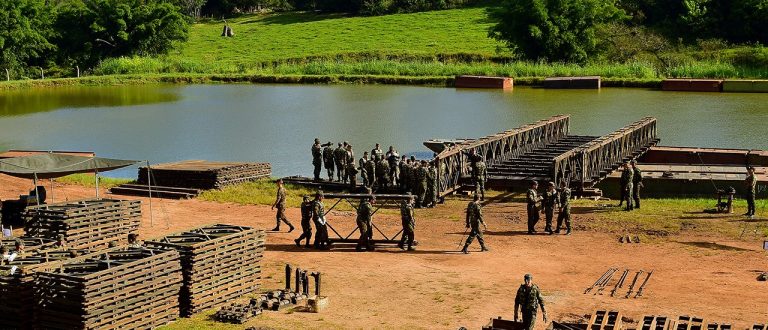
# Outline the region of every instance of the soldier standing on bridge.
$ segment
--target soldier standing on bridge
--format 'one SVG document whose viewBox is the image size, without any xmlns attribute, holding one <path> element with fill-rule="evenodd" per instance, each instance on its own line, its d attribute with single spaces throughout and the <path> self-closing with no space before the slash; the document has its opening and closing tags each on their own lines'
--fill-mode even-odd
<svg viewBox="0 0 768 330">
<path fill-rule="evenodd" d="M 283 179 L 278 179 L 277 182 L 278 187 L 276 199 L 272 207 L 273 210 L 277 206 L 276 221 L 276 226 L 272 231 L 279 231 L 280 227 L 281 221 L 289 226 L 289 231 L 287 232 L 292 232 L 294 230 L 294 226 L 288 220 L 285 216 L 286 200 L 286 192 L 283 183 Z"/>
<path fill-rule="evenodd" d="M 570 205 L 571 191 L 564 180 L 560 181 L 559 204 L 559 210 L 557 222 L 557 228 L 555 233 L 559 234 L 564 220 L 567 228 L 566 235 L 571 235 L 571 224 Z"/>
<path fill-rule="evenodd" d="M 346 177 L 345 173 L 347 156 L 346 143 L 338 143 L 338 147 L 334 151 L 334 161 L 336 166 L 337 176 L 338 181 L 345 183 L 346 181 Z"/>
<path fill-rule="evenodd" d="M 403 232 L 400 241 L 398 245 L 401 249 L 405 250 L 407 245 L 407 251 L 413 251 L 414 236 L 415 228 L 415 221 L 413 203 L 414 205 L 414 199 L 412 195 L 408 192 L 409 199 L 403 201 L 400 206 L 402 226 Z"/>
<path fill-rule="evenodd" d="M 377 184 L 378 189 L 385 189 L 390 181 L 389 176 L 389 165 L 386 159 L 382 156 L 376 156 L 376 160 L 377 160 L 376 164 Z"/>
<path fill-rule="evenodd" d="M 366 186 L 370 189 L 373 189 L 373 187 L 377 180 L 376 165 L 376 157 L 371 155 L 371 159 L 366 162 L 365 167 L 366 171 L 366 175 L 368 178 L 368 186 Z"/>
<path fill-rule="evenodd" d="M 482 212 L 482 207 L 479 201 L 479 196 L 474 194 L 473 201 L 468 204 L 466 215 L 466 227 L 470 229 L 470 232 L 465 244 L 461 252 L 468 255 L 468 248 L 476 236 L 481 247 L 481 252 L 485 251 L 489 251 L 485 244 L 482 230 L 479 225 L 483 225 L 487 231 L 487 226 L 484 222 Z"/>
<path fill-rule="evenodd" d="M 416 208 L 420 208 L 425 206 L 426 201 L 425 200 L 427 189 L 428 170 L 428 166 L 426 161 L 422 160 L 419 167 L 416 171 L 416 196 L 417 194 L 416 203 Z"/>
<path fill-rule="evenodd" d="M 430 162 L 427 168 L 427 184 L 425 196 L 425 200 L 422 206 L 431 208 L 435 206 L 437 201 L 436 194 L 436 184 L 437 174 L 436 167 Z"/>
<path fill-rule="evenodd" d="M 544 322 L 547 323 L 547 314 L 545 308 L 543 299 L 540 290 L 536 285 L 532 283 L 532 275 L 526 274 L 524 277 L 524 283 L 519 288 L 516 295 L 515 302 L 514 320 L 517 322 L 520 309 L 522 309 L 522 317 L 523 329 L 528 330 L 532 330 L 534 329 L 537 312 L 539 305 L 541 308 Z"/>
<path fill-rule="evenodd" d="M 363 182 L 363 186 L 368 187 L 369 183 L 368 184 L 369 180 L 367 176 L 367 171 L 366 167 L 369 160 L 368 153 L 369 152 L 365 151 L 362 158 L 359 161 L 359 169 Z"/>
<path fill-rule="evenodd" d="M 559 203 L 558 193 L 553 182 L 549 182 L 547 186 L 547 191 L 543 195 L 543 206 L 545 215 L 545 219 L 546 223 L 545 230 L 548 234 L 553 235 L 552 225 L 554 214 L 555 209 Z"/>
<path fill-rule="evenodd" d="M 475 190 L 475 194 L 481 195 L 481 201 L 485 200 L 484 199 L 485 187 L 485 182 L 487 178 L 487 169 L 486 164 L 483 160 L 483 158 L 478 155 L 472 169 L 472 176 L 474 184 Z"/>
<path fill-rule="evenodd" d="M 322 154 L 324 165 L 327 171 L 329 181 L 334 181 L 334 167 L 335 163 L 334 158 L 334 151 L 332 147 L 332 143 L 328 141 L 328 143 L 324 145 L 323 153 Z"/>
<path fill-rule="evenodd" d="M 301 246 L 301 241 L 306 239 L 305 247 L 309 248 L 310 244 L 310 240 L 312 237 L 312 227 L 311 223 L 312 217 L 312 211 L 313 205 L 310 201 L 308 196 L 304 196 L 303 201 L 301 205 L 301 222 L 302 234 L 298 238 L 294 240 L 297 246 Z"/>
<path fill-rule="evenodd" d="M 400 168 L 399 163 L 400 157 L 396 150 L 395 150 L 393 146 L 389 146 L 389 150 L 386 154 L 386 159 L 388 163 L 389 167 L 389 175 L 392 187 L 396 187 L 395 186 L 402 183 L 399 180 L 400 172 Z"/>
<path fill-rule="evenodd" d="M 357 251 L 361 251 L 364 249 L 368 251 L 373 250 L 373 245 L 371 244 L 372 232 L 372 216 L 374 211 L 371 203 L 376 202 L 372 194 L 370 196 L 362 199 L 357 209 L 357 225 L 360 232 L 360 236 L 356 248 Z"/>
<path fill-rule="evenodd" d="M 318 138 L 315 138 L 314 143 L 311 149 L 312 159 L 312 163 L 314 167 L 314 180 L 319 182 L 322 162 L 322 147 Z"/>
<path fill-rule="evenodd" d="M 380 147 L 380 143 L 376 143 L 374 148 L 371 151 L 371 157 L 373 158 L 380 157 L 384 157 L 384 154 Z"/>
<path fill-rule="evenodd" d="M 345 163 L 346 164 L 345 171 L 345 176 L 344 180 L 346 183 L 349 179 L 350 182 L 354 179 L 356 183 L 356 176 L 357 172 L 356 170 L 354 176 L 346 171 L 351 167 L 353 168 L 355 167 L 355 163 L 354 152 L 351 144 L 347 143 L 345 148 L 346 152 L 346 156 Z"/>
<path fill-rule="evenodd" d="M 626 163 L 622 166 L 624 167 L 622 173 L 620 181 L 621 187 L 621 196 L 622 200 L 619 205 L 619 208 L 625 200 L 627 204 L 625 210 L 629 211 L 633 210 L 632 199 L 634 173 L 631 168 L 629 163 Z"/>
<path fill-rule="evenodd" d="M 535 227 L 540 218 L 538 204 L 541 199 L 538 195 L 537 190 L 538 184 L 534 179 L 531 183 L 526 195 L 527 209 L 527 214 L 528 234 L 531 235 L 536 232 Z"/>
<path fill-rule="evenodd" d="M 409 176 L 408 172 L 409 170 L 409 165 L 407 157 L 403 154 L 399 163 L 399 176 L 398 181 L 400 188 L 403 193 L 408 192 Z"/>
<path fill-rule="evenodd" d="M 745 187 L 747 192 L 746 196 L 748 207 L 747 213 L 745 213 L 745 216 L 754 217 L 755 213 L 755 202 L 757 179 L 755 173 L 755 168 L 751 166 L 747 166 L 747 177 L 745 181 Z"/>
<path fill-rule="evenodd" d="M 634 208 L 640 209 L 640 190 L 643 186 L 643 181 L 642 173 L 638 167 L 636 160 L 631 160 L 631 164 L 633 171 L 633 182 L 632 197 L 634 201 Z"/>
</svg>

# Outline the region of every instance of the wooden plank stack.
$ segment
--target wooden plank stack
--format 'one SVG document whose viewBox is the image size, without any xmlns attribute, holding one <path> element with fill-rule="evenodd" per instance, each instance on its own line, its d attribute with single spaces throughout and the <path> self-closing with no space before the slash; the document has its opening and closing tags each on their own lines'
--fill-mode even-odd
<svg viewBox="0 0 768 330">
<path fill-rule="evenodd" d="M 157 240 L 144 242 L 150 248 L 175 250 L 180 253 L 184 279 L 180 297 L 181 307 L 181 315 L 185 317 L 222 305 L 244 295 L 256 292 L 259 288 L 261 276 L 261 260 L 263 256 L 266 235 L 264 231 L 241 226 L 219 225 L 207 226 L 185 232 L 170 235 Z"/>
<path fill-rule="evenodd" d="M 127 242 L 127 235 L 138 230 L 141 219 L 141 208 L 140 201 L 134 201 L 106 199 L 85 200 L 28 207 L 25 216 L 25 230 L 27 235 L 56 240 L 59 235 L 63 235 L 68 247 L 79 249 L 96 249 L 108 247 L 111 242 L 119 244 Z"/>
<path fill-rule="evenodd" d="M 35 304 L 33 298 L 33 275 L 36 271 L 53 268 L 58 262 L 76 256 L 72 251 L 52 251 L 48 252 L 42 252 L 20 257 L 6 265 L 0 266 L 0 315 L 2 315 L 2 329 L 33 329 L 33 308 Z"/>
<path fill-rule="evenodd" d="M 218 189 L 231 184 L 253 181 L 271 176 L 271 163 L 219 162 L 214 162 L 199 160 L 189 160 L 180 162 L 152 165 L 150 178 L 146 167 L 139 168 L 138 185 L 148 185 L 150 181 L 152 185 L 168 187 L 200 189 L 206 190 L 211 189 Z"/>
<path fill-rule="evenodd" d="M 9 251 L 13 251 L 15 247 L 16 241 L 21 241 L 24 245 L 24 251 L 27 253 L 33 253 L 38 251 L 52 248 L 55 244 L 56 241 L 52 239 L 35 237 L 25 236 L 20 237 L 12 238 L 2 238 L 0 241 L 0 245 L 5 246 Z"/>
<path fill-rule="evenodd" d="M 178 252 L 143 249 L 130 249 L 114 248 L 97 256 L 66 261 L 56 270 L 39 272 L 35 275 L 34 289 L 36 327 L 47 329 L 141 329 L 158 327 L 176 319 L 179 312 L 179 303 L 178 296 L 182 280 Z"/>
</svg>

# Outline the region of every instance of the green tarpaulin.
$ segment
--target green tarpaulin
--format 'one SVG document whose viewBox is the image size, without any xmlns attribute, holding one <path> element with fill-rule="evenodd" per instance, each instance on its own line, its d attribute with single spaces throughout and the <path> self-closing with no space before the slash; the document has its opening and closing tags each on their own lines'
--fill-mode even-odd
<svg viewBox="0 0 768 330">
<path fill-rule="evenodd" d="M 56 178 L 77 173 L 85 173 L 104 172 L 136 164 L 139 161 L 113 159 L 94 157 L 88 157 L 48 153 L 29 156 L 4 159 L 0 159 L 0 172 L 15 177 L 33 179 L 43 179 Z"/>
</svg>

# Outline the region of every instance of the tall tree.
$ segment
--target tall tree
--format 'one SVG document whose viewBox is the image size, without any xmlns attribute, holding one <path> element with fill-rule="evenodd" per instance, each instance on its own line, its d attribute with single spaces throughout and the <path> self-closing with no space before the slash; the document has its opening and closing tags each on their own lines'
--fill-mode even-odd
<svg viewBox="0 0 768 330">
<path fill-rule="evenodd" d="M 55 48 L 48 40 L 52 33 L 50 25 L 52 13 L 43 0 L 11 0 L 9 1 L 0 1 L 0 66 L 4 69 L 15 70 L 22 69 L 30 65 L 39 65 L 47 53 Z"/>
<path fill-rule="evenodd" d="M 598 27 L 603 24 L 624 18 L 623 12 L 617 8 L 613 0 L 504 0 L 500 6 L 491 10 L 489 16 L 498 22 L 490 29 L 489 36 L 504 42 L 517 54 L 527 59 L 537 60 L 585 63 L 597 50 L 598 39 L 596 35 Z"/>
</svg>

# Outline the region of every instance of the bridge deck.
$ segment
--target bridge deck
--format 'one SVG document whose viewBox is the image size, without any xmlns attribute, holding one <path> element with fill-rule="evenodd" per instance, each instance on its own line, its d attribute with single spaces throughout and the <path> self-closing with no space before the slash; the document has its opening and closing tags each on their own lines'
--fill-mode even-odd
<svg viewBox="0 0 768 330">
<path fill-rule="evenodd" d="M 527 181 L 534 180 L 541 182 L 551 180 L 551 165 L 556 157 L 581 146 L 599 137 L 593 136 L 584 136 L 570 135 L 554 142 L 532 150 L 517 157 L 490 167 L 488 170 L 488 186 L 499 187 L 515 186 L 520 185 L 527 186 Z"/>
</svg>

